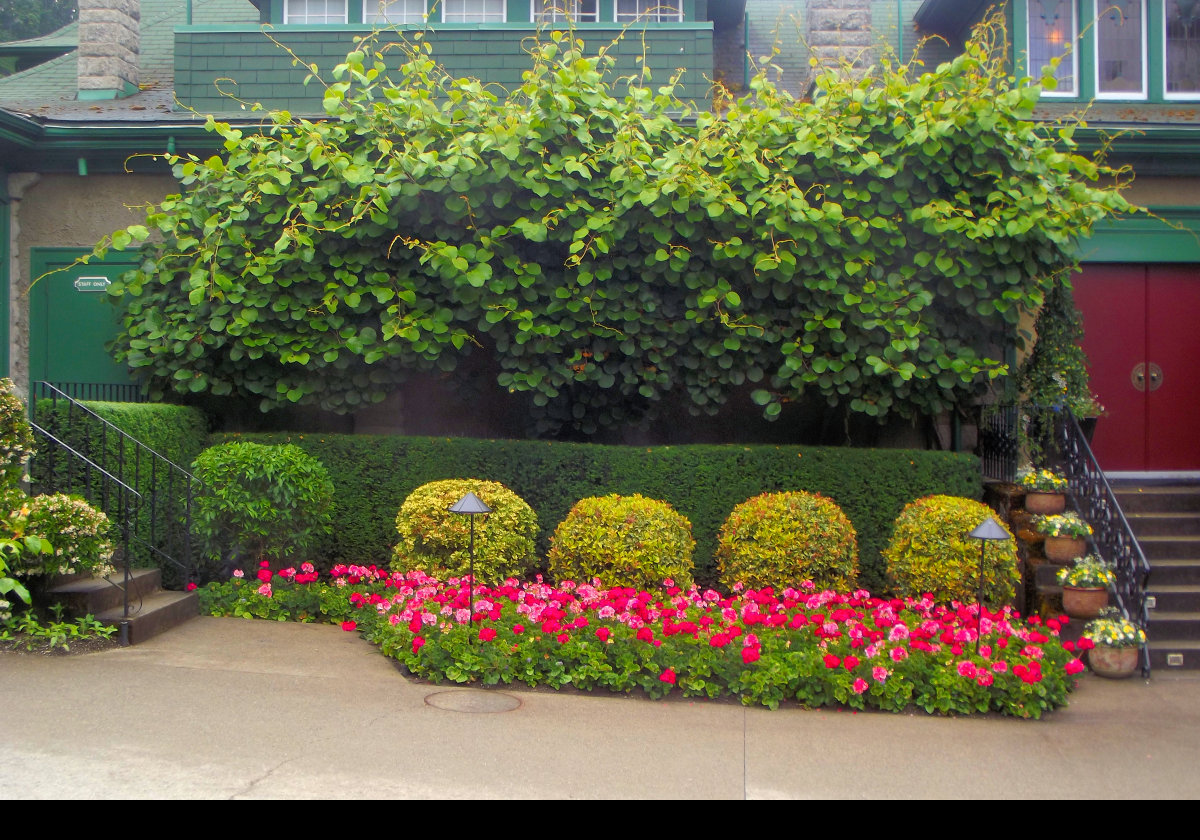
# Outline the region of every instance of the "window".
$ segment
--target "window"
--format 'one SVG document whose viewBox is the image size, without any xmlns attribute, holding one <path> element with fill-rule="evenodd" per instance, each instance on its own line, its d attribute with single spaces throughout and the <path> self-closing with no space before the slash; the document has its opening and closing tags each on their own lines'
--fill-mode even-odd
<svg viewBox="0 0 1200 840">
<path fill-rule="evenodd" d="M 443 21 L 449 23 L 505 22 L 505 0 L 443 0 Z"/>
<path fill-rule="evenodd" d="M 363 0 L 363 22 L 373 24 L 418 24 L 424 22 L 426 13 L 425 0 Z"/>
<path fill-rule="evenodd" d="M 637 21 L 644 22 L 683 21 L 681 0 L 616 0 L 616 10 L 615 19 L 619 22 Z"/>
<path fill-rule="evenodd" d="M 1095 7 L 1096 55 L 1096 98 L 1145 98 L 1147 94 L 1146 49 L 1146 10 L 1144 0 L 1093 0 Z"/>
<path fill-rule="evenodd" d="M 1028 73 L 1036 78 L 1056 59 L 1060 61 L 1054 72 L 1058 87 L 1042 91 L 1044 97 L 1162 102 L 1170 100 L 1200 100 L 1200 0 L 1017 0 L 1018 25 L 1023 27 Z"/>
<path fill-rule="evenodd" d="M 1200 4 L 1195 0 L 1165 0 L 1164 97 L 1170 99 L 1187 98 L 1191 99 L 1200 98 Z"/>
<path fill-rule="evenodd" d="M 565 21 L 580 22 L 595 22 L 599 21 L 598 8 L 598 0 L 532 0 L 532 19 L 536 22 L 561 22 Z"/>
<path fill-rule="evenodd" d="M 347 9 L 346 0 L 285 0 L 284 23 L 295 24 L 343 24 L 347 22 Z"/>
<path fill-rule="evenodd" d="M 1075 14 L 1074 0 L 1028 0 L 1028 52 L 1030 69 L 1035 76 L 1049 66 L 1054 58 L 1059 58 L 1060 62 L 1053 74 L 1057 82 L 1057 87 L 1044 90 L 1043 96 L 1073 97 L 1078 95 L 1077 78 L 1077 52 L 1075 48 L 1078 30 Z"/>
</svg>

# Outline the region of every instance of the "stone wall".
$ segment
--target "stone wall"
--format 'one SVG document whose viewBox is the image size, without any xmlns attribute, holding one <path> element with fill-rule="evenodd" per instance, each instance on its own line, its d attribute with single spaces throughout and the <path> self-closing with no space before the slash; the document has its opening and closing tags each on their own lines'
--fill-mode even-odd
<svg viewBox="0 0 1200 840">
<path fill-rule="evenodd" d="M 78 88 L 82 92 L 127 92 L 138 85 L 138 62 L 140 10 L 139 0 L 79 0 Z"/>
</svg>

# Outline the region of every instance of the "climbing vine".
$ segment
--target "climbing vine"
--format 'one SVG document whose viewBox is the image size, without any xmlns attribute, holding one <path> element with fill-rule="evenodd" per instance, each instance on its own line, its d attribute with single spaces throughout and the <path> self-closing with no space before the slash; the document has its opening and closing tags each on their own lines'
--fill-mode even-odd
<svg viewBox="0 0 1200 840">
<path fill-rule="evenodd" d="M 323 121 L 274 112 L 256 133 L 209 119 L 225 150 L 209 159 L 171 158 L 184 190 L 149 210 L 146 224 L 119 231 L 97 249 L 141 247 L 142 266 L 113 287 L 125 311 L 116 353 L 157 390 L 254 396 L 265 409 L 293 402 L 345 413 L 388 396 L 413 370 L 453 370 L 469 352 L 494 356 L 500 388 L 529 393 L 539 435 L 581 434 L 648 415 L 664 400 L 684 399 L 696 413 L 714 412 L 733 395 L 752 399 L 768 418 L 806 391 L 871 416 L 932 414 L 969 400 L 1007 368 L 997 359 L 1024 312 L 1035 311 L 1075 264 L 1073 244 L 1107 214 L 1129 210 L 1110 169 L 1074 149 L 1072 127 L 1031 122 L 1039 87 L 1007 76 L 985 27 L 958 58 L 931 71 L 885 63 L 867 80 L 823 74 L 811 101 L 794 99 L 759 75 L 748 94 L 718 113 L 695 110 L 674 96 L 674 81 L 616 76 L 607 50 L 590 57 L 573 33 L 553 32 L 533 48 L 523 85 L 509 92 L 443 75 L 418 33 L 401 68 L 390 71 L 375 41 L 364 39 L 326 83 Z"/>
</svg>

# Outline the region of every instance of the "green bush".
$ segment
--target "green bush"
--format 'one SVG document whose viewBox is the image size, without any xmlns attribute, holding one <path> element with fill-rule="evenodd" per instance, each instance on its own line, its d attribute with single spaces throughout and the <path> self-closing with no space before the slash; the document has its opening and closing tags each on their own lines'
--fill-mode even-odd
<svg viewBox="0 0 1200 840">
<path fill-rule="evenodd" d="M 329 562 L 386 565 L 395 541 L 395 511 L 411 491 L 428 481 L 483 475 L 513 489 L 537 511 L 541 532 L 539 552 L 548 552 L 550 535 L 577 499 L 608 494 L 639 495 L 665 500 L 691 521 L 697 545 L 694 555 L 696 579 L 706 585 L 716 585 L 718 576 L 714 557 L 717 531 L 736 504 L 761 493 L 787 489 L 819 492 L 835 500 L 854 524 L 859 544 L 860 586 L 881 593 L 887 585 L 881 553 L 890 538 L 894 520 L 908 501 L 934 493 L 978 497 L 983 493 L 978 459 L 971 455 L 932 451 L 755 445 L 702 445 L 639 447 L 554 442 L 305 433 L 231 436 L 219 439 L 296 444 L 323 461 L 338 489 L 334 515 L 336 538 L 324 541 L 320 552 Z"/>
<path fill-rule="evenodd" d="M 669 504 L 639 495 L 624 496 L 613 495 L 580 499 L 553 533 L 548 559 L 550 575 L 556 581 L 589 582 L 596 577 L 606 586 L 627 586 L 645 589 L 658 587 L 668 578 L 681 588 L 692 584 L 694 540 L 691 533 L 691 523 Z"/>
<path fill-rule="evenodd" d="M 244 568 L 259 561 L 296 566 L 309 557 L 319 536 L 329 532 L 334 488 L 322 463 L 294 445 L 268 446 L 252 443 L 229 443 L 211 447 L 197 456 L 192 469 L 205 486 L 205 491 L 196 501 L 193 524 L 211 564 L 228 566 L 240 565 Z"/>
<path fill-rule="evenodd" d="M 490 515 L 474 517 L 474 572 L 476 580 L 488 584 L 498 584 L 510 577 L 522 579 L 537 567 L 536 542 L 538 527 L 536 514 L 524 500 L 500 483 L 473 479 L 452 479 L 427 483 L 414 490 L 404 501 L 394 522 L 400 538 L 393 552 L 392 568 L 401 571 L 420 569 L 440 579 L 465 575 L 471 567 L 470 545 L 471 517 L 450 512 L 449 508 L 469 492 L 474 492 L 491 510 Z"/>
<path fill-rule="evenodd" d="M 809 579 L 820 588 L 845 592 L 855 588 L 858 572 L 857 540 L 853 526 L 837 504 L 822 495 L 798 491 L 761 494 L 735 507 L 718 534 L 717 558 L 722 583 L 728 586 L 740 582 L 752 588 L 794 586 Z"/>
<path fill-rule="evenodd" d="M 966 603 L 975 601 L 979 591 L 980 541 L 969 537 L 969 533 L 995 513 L 986 505 L 966 498 L 938 495 L 916 500 L 907 506 L 896 521 L 893 539 L 885 551 L 889 579 L 897 595 L 904 596 L 931 593 L 938 602 L 955 600 Z M 997 606 L 1012 601 L 1019 576 L 1015 542 L 1011 539 L 1005 542 L 988 542 L 985 546 L 983 600 Z"/>
<path fill-rule="evenodd" d="M 26 410 L 23 401 L 13 393 L 14 385 L 10 378 L 0 379 L 0 482 L 14 487 L 21 479 L 26 468 L 26 460 L 34 454 L 35 445 L 32 430 L 26 416 Z"/>
</svg>

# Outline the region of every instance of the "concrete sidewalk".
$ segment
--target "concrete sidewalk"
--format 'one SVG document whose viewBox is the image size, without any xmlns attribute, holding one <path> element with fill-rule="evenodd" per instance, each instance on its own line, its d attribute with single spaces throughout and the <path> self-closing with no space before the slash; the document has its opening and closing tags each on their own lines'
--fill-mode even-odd
<svg viewBox="0 0 1200 840">
<path fill-rule="evenodd" d="M 510 688 L 484 691 L 409 682 L 369 643 L 336 627 L 205 617 L 136 647 L 78 657 L 0 656 L 0 694 L 7 732 L 0 746 L 0 790 L 5 798 L 925 798 L 1188 798 L 1200 796 L 1200 675 L 1172 673 L 1122 683 L 1086 676 L 1066 708 L 1039 722 L 996 717 L 933 718 L 926 715 L 751 709 L 732 704 L 679 699 L 664 701 Z"/>
</svg>

